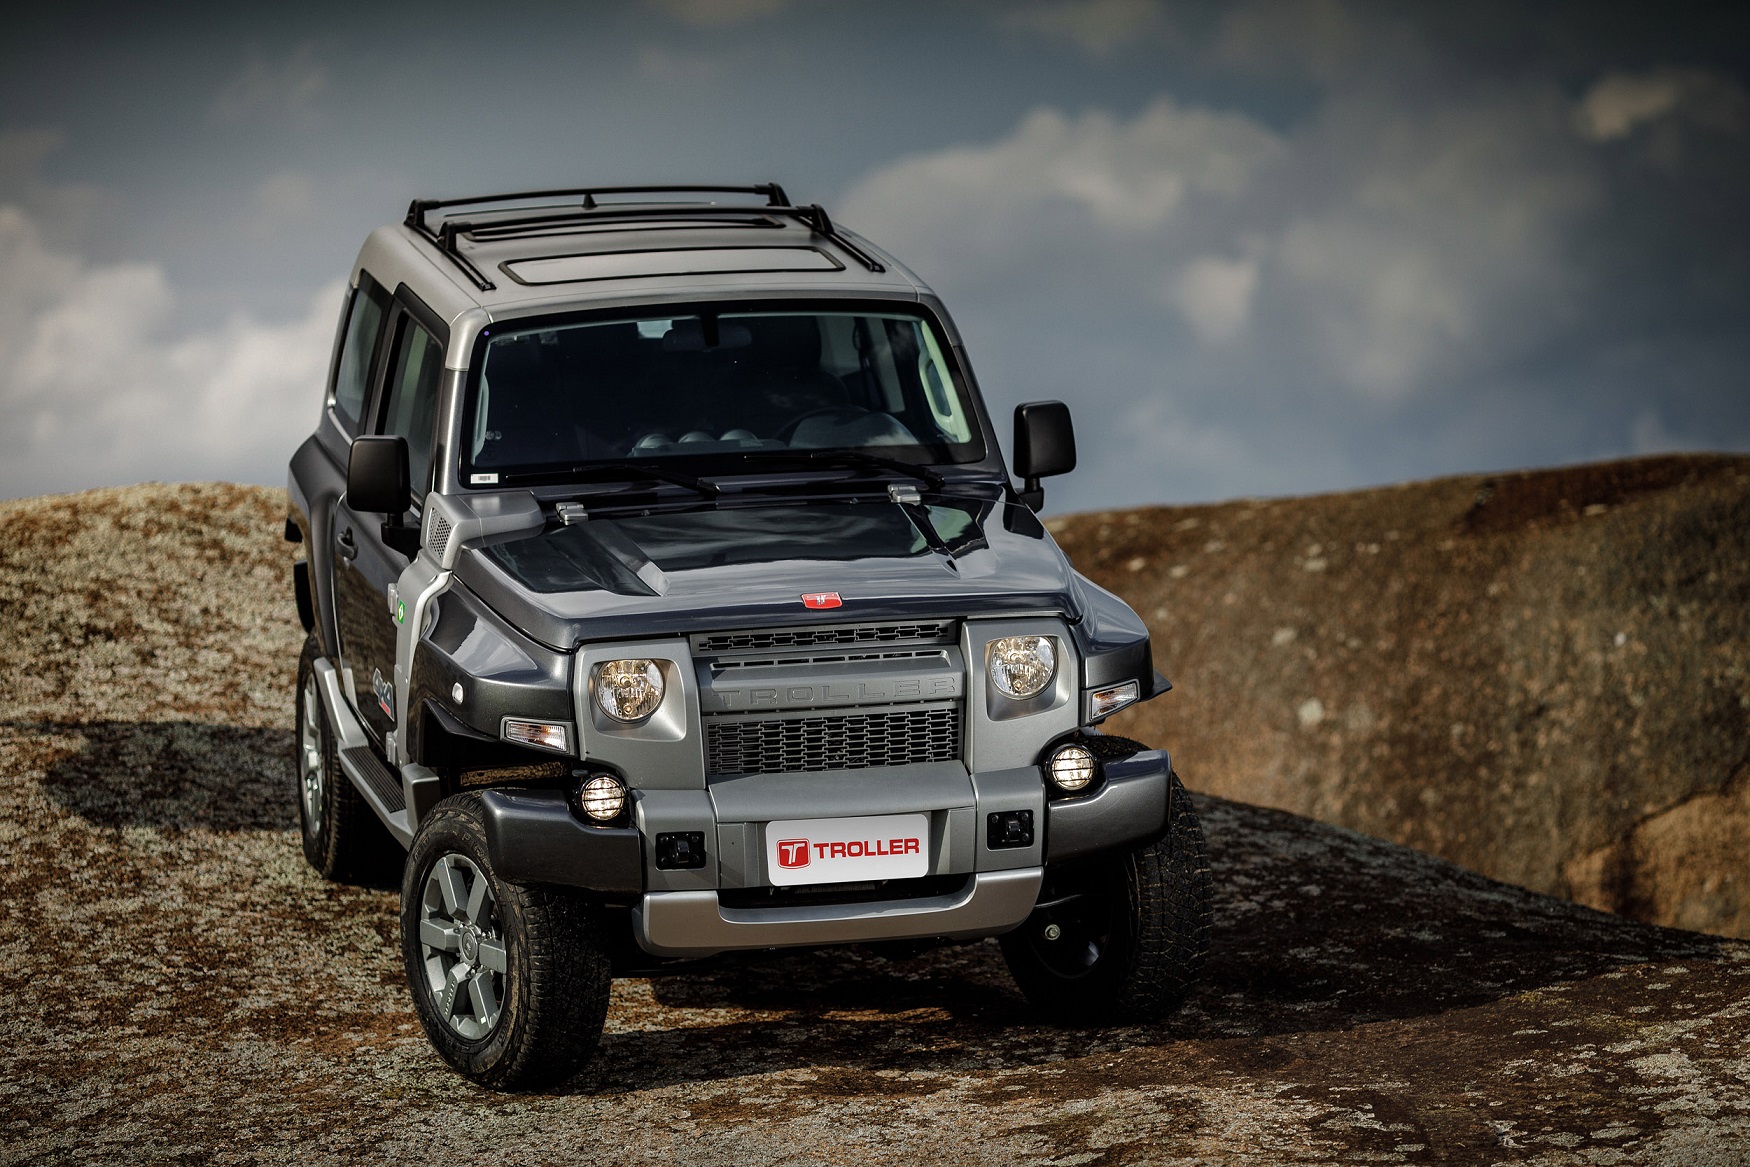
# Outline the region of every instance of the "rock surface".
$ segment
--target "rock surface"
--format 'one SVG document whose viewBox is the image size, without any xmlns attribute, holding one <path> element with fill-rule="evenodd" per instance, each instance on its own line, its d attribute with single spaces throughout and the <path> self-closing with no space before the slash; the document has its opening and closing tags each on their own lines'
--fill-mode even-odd
<svg viewBox="0 0 1750 1167">
<path fill-rule="evenodd" d="M 1115 731 L 1170 747 L 1188 782 L 1225 796 L 1293 811 L 1429 851 L 1493 877 L 1656 923 L 1750 937 L 1750 557 L 1750 457 L 1666 457 L 1525 473 L 1454 478 L 1349 494 L 1075 516 L 1049 524 L 1080 569 L 1129 600 L 1151 625 L 1157 666 L 1176 682 L 1175 692 L 1112 720 Z"/>
<path fill-rule="evenodd" d="M 406 1001 L 391 890 L 324 884 L 303 864 L 293 823 L 290 704 L 297 633 L 284 593 L 288 549 L 277 540 L 284 498 L 269 490 L 149 487 L 0 505 L 0 926 L 7 940 L 7 1007 L 0 1015 L 0 1161 L 774 1163 L 1317 1163 L 1734 1164 L 1750 1159 L 1750 944 L 1639 924 L 1502 884 L 1394 844 L 1274 810 L 1203 798 L 1218 889 L 1216 945 L 1205 985 L 1169 1023 L 1094 1031 L 1038 1025 L 1011 987 L 993 943 L 938 950 L 902 963 L 859 950 L 759 958 L 666 978 L 618 981 L 603 1050 L 565 1090 L 536 1096 L 489 1096 L 452 1075 L 428 1049 Z"/>
</svg>

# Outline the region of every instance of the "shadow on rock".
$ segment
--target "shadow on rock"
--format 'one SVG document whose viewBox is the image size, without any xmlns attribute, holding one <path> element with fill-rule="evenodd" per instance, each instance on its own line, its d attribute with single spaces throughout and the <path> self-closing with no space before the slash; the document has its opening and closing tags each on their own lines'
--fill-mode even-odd
<svg viewBox="0 0 1750 1167">
<path fill-rule="evenodd" d="M 1420 852 L 1292 815 L 1205 796 L 1199 800 L 1208 830 L 1217 892 L 1215 937 L 1202 986 L 1176 1015 L 1158 1024 L 1100 1030 L 1062 1028 L 1039 1022 L 1013 988 L 994 943 L 934 950 L 907 962 L 866 950 L 793 952 L 653 980 L 656 1029 L 611 1034 L 573 1089 L 606 1092 L 799 1068 L 866 1073 L 1007 1068 L 1081 1056 L 1093 1050 L 1158 1046 L 1186 1040 L 1315 1032 L 1472 1009 L 1514 994 L 1587 979 L 1631 963 L 1717 957 L 1720 942 L 1709 937 L 1644 925 L 1496 882 Z"/>
<path fill-rule="evenodd" d="M 65 809 L 100 827 L 147 827 L 177 830 L 283 830 L 298 824 L 294 799 L 293 736 L 289 731 L 187 722 L 97 722 L 73 725 L 52 723 L 8 723 L 7 728 L 15 733 L 73 739 L 79 744 L 71 752 L 58 751 L 41 782 L 45 794 Z"/>
</svg>

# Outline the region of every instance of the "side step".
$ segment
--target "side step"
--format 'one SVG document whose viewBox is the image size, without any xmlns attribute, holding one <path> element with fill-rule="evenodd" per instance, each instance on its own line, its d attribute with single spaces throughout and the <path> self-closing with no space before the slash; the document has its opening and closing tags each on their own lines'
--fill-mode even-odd
<svg viewBox="0 0 1750 1167">
<path fill-rule="evenodd" d="M 338 753 L 341 769 L 384 824 L 404 847 L 410 846 L 414 832 L 406 807 L 401 785 L 369 746 L 341 749 Z"/>
<path fill-rule="evenodd" d="M 436 800 L 437 776 L 423 766 L 408 765 L 406 777 L 398 775 L 379 758 L 370 744 L 363 728 L 348 706 L 341 691 L 339 675 L 327 660 L 317 660 L 315 670 L 331 729 L 335 736 L 340 768 L 391 834 L 405 847 L 410 846 L 417 822 L 408 809 L 409 786 L 416 794 L 415 802 L 423 812 Z"/>
<path fill-rule="evenodd" d="M 405 811 L 405 798 L 401 782 L 376 755 L 370 747 L 364 746 L 341 751 L 342 764 L 349 777 L 378 803 L 393 815 Z"/>
</svg>

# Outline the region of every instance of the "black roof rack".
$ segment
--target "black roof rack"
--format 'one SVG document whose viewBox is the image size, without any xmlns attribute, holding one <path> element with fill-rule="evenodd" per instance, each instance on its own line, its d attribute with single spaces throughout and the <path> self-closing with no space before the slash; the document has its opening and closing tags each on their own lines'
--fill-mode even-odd
<svg viewBox="0 0 1750 1167">
<path fill-rule="evenodd" d="M 794 206 L 779 183 L 746 186 L 706 185 L 630 187 L 601 187 L 535 191 L 443 200 L 412 200 L 404 224 L 433 244 L 482 291 L 492 291 L 496 285 L 459 251 L 456 239 L 477 227 L 509 232 L 519 228 L 588 222 L 749 215 L 786 217 L 800 221 L 860 262 L 870 272 L 884 272 L 885 266 L 837 232 L 825 209 L 818 204 Z M 449 207 L 476 206 L 547 198 L 580 199 L 576 207 L 529 208 L 533 213 L 519 217 L 499 218 L 476 224 L 464 219 L 446 219 L 434 232 L 427 220 L 431 212 Z M 723 193 L 757 195 L 767 199 L 763 204 L 668 203 L 660 204 L 597 203 L 597 196 L 629 194 L 675 194 L 680 193 Z"/>
</svg>

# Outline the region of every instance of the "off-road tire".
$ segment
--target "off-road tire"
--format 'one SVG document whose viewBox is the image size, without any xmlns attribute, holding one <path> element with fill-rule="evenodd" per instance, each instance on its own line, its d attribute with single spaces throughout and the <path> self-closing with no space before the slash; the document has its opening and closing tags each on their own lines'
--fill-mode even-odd
<svg viewBox="0 0 1750 1167">
<path fill-rule="evenodd" d="M 404 961 L 416 1013 L 432 1045 L 446 1062 L 477 1084 L 504 1091 L 542 1087 L 566 1081 L 598 1046 L 608 1007 L 611 972 L 599 918 L 579 896 L 563 889 L 512 884 L 499 878 L 490 866 L 482 806 L 476 793 L 463 793 L 442 801 L 421 824 L 409 853 L 402 886 L 401 930 Z M 497 1023 L 480 1038 L 464 1038 L 441 1011 L 426 974 L 427 951 L 420 933 L 425 890 L 436 866 L 448 855 L 465 861 L 486 878 L 494 905 L 491 931 L 502 945 L 505 958 Z"/>
<path fill-rule="evenodd" d="M 1056 1019 L 1074 1023 L 1120 1023 L 1160 1018 L 1180 1005 L 1199 976 L 1208 953 L 1212 913 L 1212 886 L 1203 829 L 1186 792 L 1175 774 L 1170 775 L 1169 822 L 1162 839 L 1127 854 L 1052 873 L 1041 895 L 1041 904 L 1076 894 L 1061 907 L 1039 909 L 1018 929 L 1000 938 L 1004 957 L 1017 984 L 1032 1006 Z M 1047 939 L 1047 928 L 1058 927 L 1059 938 Z"/>
<path fill-rule="evenodd" d="M 401 849 L 339 766 L 337 747 L 317 691 L 314 664 L 321 652 L 313 635 L 307 637 L 300 659 L 297 679 L 294 793 L 297 799 L 304 857 L 323 878 L 346 883 L 379 883 L 397 880 Z M 320 791 L 314 799 L 317 808 L 314 816 L 306 785 L 311 762 L 306 753 L 313 743 L 319 757 Z M 305 719 L 314 712 L 314 726 Z"/>
</svg>

